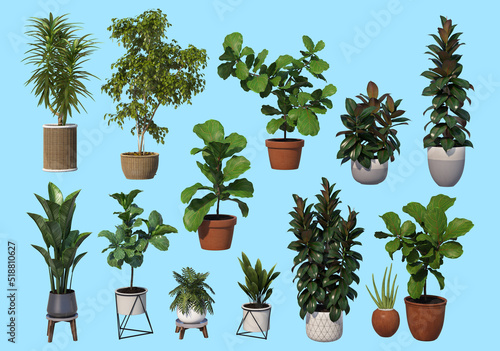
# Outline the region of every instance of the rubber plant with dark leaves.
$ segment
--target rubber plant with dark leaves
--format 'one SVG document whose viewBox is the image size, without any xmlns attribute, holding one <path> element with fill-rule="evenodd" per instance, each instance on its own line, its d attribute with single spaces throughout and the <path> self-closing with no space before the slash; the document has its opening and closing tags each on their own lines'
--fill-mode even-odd
<svg viewBox="0 0 500 351">
<path fill-rule="evenodd" d="M 293 218 L 289 231 L 295 235 L 296 240 L 290 243 L 288 248 L 299 253 L 294 259 L 292 271 L 298 267 L 294 280 L 297 279 L 298 301 L 300 308 L 300 316 L 303 320 L 307 313 L 311 314 L 316 311 L 329 312 L 330 320 L 335 323 L 340 317 L 343 310 L 347 315 L 350 310 L 348 299 L 353 300 L 357 297 L 357 293 L 350 285 L 354 282 L 359 283 L 359 278 L 355 272 L 359 268 L 362 255 L 352 249 L 357 246 L 362 244 L 356 239 L 363 233 L 364 229 L 356 227 L 358 213 L 349 208 L 349 214 L 346 221 L 340 215 L 341 210 L 335 209 L 340 202 L 338 195 L 340 190 L 333 191 L 335 184 L 331 185 L 326 178 L 322 178 L 322 186 L 321 193 L 316 196 L 318 203 L 307 205 L 307 199 L 303 200 L 300 196 L 294 194 L 293 197 L 296 205 L 290 214 Z"/>
<path fill-rule="evenodd" d="M 196 231 L 199 227 L 212 206 L 216 204 L 216 219 L 223 216 L 219 213 L 220 202 L 229 200 L 237 203 L 244 218 L 249 213 L 248 204 L 234 197 L 248 198 L 252 197 L 254 191 L 252 183 L 245 178 L 236 179 L 250 168 L 250 162 L 243 156 L 235 156 L 246 147 L 247 142 L 245 137 L 234 132 L 225 137 L 223 125 L 215 120 L 209 120 L 201 124 L 197 124 L 193 129 L 194 133 L 203 140 L 205 146 L 201 148 L 192 148 L 191 155 L 201 153 L 205 163 L 197 162 L 198 167 L 206 178 L 210 181 L 211 185 L 207 186 L 197 183 L 183 190 L 181 194 L 181 201 L 189 204 L 184 213 L 183 221 L 187 231 Z M 210 192 L 201 198 L 192 199 L 198 190 L 206 190 Z M 230 181 L 232 183 L 224 184 Z"/>
<path fill-rule="evenodd" d="M 409 220 L 401 224 L 401 218 L 395 212 L 388 212 L 381 216 L 385 223 L 389 233 L 377 231 L 374 236 L 381 239 L 390 238 L 389 242 L 384 246 L 392 259 L 395 252 L 401 249 L 402 255 L 402 261 L 406 263 L 407 271 L 411 274 L 407 285 L 410 297 L 423 303 L 427 302 L 427 279 L 429 272 L 436 277 L 441 290 L 445 287 L 445 279 L 438 269 L 442 266 L 444 258 L 456 259 L 462 255 L 463 251 L 462 245 L 457 242 L 457 238 L 464 235 L 473 228 L 473 223 L 469 220 L 457 217 L 448 223 L 445 212 L 453 205 L 456 199 L 440 194 L 431 198 L 427 208 L 416 202 L 411 202 L 403 207 L 403 211 L 415 219 L 416 223 L 421 227 L 422 231 L 417 231 L 416 224 Z"/>
<path fill-rule="evenodd" d="M 338 132 L 336 136 L 344 135 L 344 140 L 341 142 L 340 149 L 337 154 L 337 158 L 342 160 L 342 164 L 350 160 L 357 161 L 364 167 L 369 169 L 371 165 L 371 160 L 378 159 L 381 165 L 389 160 L 394 161 L 394 155 L 396 150 L 399 154 L 400 148 L 400 142 L 396 135 L 397 131 L 395 127 L 401 125 L 407 125 L 408 118 L 401 117 L 406 111 L 398 109 L 402 99 L 394 101 L 390 94 L 384 94 L 379 97 L 379 91 L 378 87 L 374 82 L 370 81 L 367 86 L 367 94 L 361 94 L 356 97 L 361 101 L 357 103 L 352 98 L 347 98 L 345 105 L 347 114 L 341 115 L 342 124 L 349 130 Z"/>
<path fill-rule="evenodd" d="M 167 16 L 159 10 L 149 10 L 134 18 L 112 19 L 112 24 L 108 29 L 111 33 L 111 39 L 117 39 L 127 52 L 110 66 L 117 69 L 101 88 L 117 103 L 116 113 L 107 113 L 108 123 L 115 122 L 122 128 L 127 118 L 135 120 L 135 124 L 130 131 L 133 135 L 137 132 L 138 142 L 138 155 L 144 154 L 144 137 L 147 132 L 158 143 L 164 144 L 164 138 L 168 132 L 168 128 L 160 126 L 153 121 L 159 106 L 173 106 L 175 109 L 185 103 L 191 104 L 192 97 L 204 90 L 205 81 L 200 70 L 206 67 L 207 56 L 205 50 L 189 45 L 187 49 L 182 49 L 174 39 L 166 43 L 167 36 L 166 31 L 171 25 L 167 20 Z M 121 100 L 126 97 L 126 101 Z"/>
<path fill-rule="evenodd" d="M 422 92 L 422 96 L 433 96 L 432 105 L 425 110 L 424 114 L 428 111 L 432 111 L 430 116 L 431 120 L 425 127 L 432 123 L 435 124 L 424 138 L 424 147 L 441 146 L 445 151 L 458 146 L 473 146 L 471 142 L 466 139 L 466 134 L 470 137 L 469 131 L 465 128 L 470 119 L 469 113 L 463 107 L 466 100 L 471 103 L 466 91 L 470 89 L 474 90 L 473 86 L 466 80 L 459 77 L 462 72 L 463 66 L 459 62 L 462 56 L 456 53 L 457 49 L 464 44 L 459 42 L 460 32 L 453 33 L 456 26 L 452 24 L 452 20 L 441 16 L 442 27 L 438 29 L 439 36 L 431 34 L 437 44 L 429 45 L 426 53 L 432 56 L 430 59 L 436 66 L 420 74 L 431 80 L 430 84 Z"/>
<path fill-rule="evenodd" d="M 161 251 L 167 251 L 169 247 L 169 241 L 165 235 L 171 233 L 177 233 L 177 229 L 169 225 L 164 224 L 161 214 L 153 210 L 147 219 L 138 218 L 144 210 L 136 205 L 133 201 L 142 190 L 132 190 L 129 194 L 120 193 L 116 193 L 109 195 L 118 201 L 123 210 L 122 212 L 114 212 L 122 222 L 116 229 L 115 233 L 107 230 L 101 231 L 97 236 L 108 238 L 110 245 L 101 252 L 110 251 L 107 258 L 108 265 L 121 269 L 124 263 L 130 265 L 131 269 L 130 292 L 133 292 L 134 269 L 140 267 L 143 262 L 145 253 L 150 244 Z M 146 225 L 146 230 L 137 228 Z"/>
<path fill-rule="evenodd" d="M 334 85 L 328 84 L 322 89 L 316 89 L 309 92 L 304 90 L 315 87 L 305 72 L 309 73 L 311 77 L 325 81 L 323 74 L 330 67 L 327 62 L 319 58 L 318 53 L 325 48 L 325 43 L 321 40 L 316 44 L 307 36 L 302 37 L 306 49 L 299 52 L 301 56 L 297 59 L 289 55 L 282 55 L 268 65 L 264 64 L 269 51 L 265 49 L 256 55 L 255 51 L 249 47 L 242 48 L 243 38 L 240 33 L 236 32 L 226 36 L 223 45 L 224 52 L 219 58 L 223 62 L 218 68 L 218 75 L 225 80 L 230 76 L 238 78 L 244 91 L 252 91 L 259 94 L 262 99 L 272 94 L 277 98 L 276 106 L 262 105 L 261 112 L 267 116 L 279 116 L 269 121 L 266 128 L 268 133 L 273 134 L 278 130 L 283 131 L 283 138 L 287 139 L 287 133 L 293 132 L 296 128 L 303 135 L 317 135 L 320 128 L 317 114 L 325 114 L 333 105 L 329 97 L 335 94 L 337 89 Z"/>
</svg>

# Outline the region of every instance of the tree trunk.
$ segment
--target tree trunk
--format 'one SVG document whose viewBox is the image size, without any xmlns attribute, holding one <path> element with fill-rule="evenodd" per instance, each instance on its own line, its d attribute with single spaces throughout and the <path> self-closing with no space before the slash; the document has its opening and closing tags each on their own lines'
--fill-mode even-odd
<svg viewBox="0 0 500 351">
<path fill-rule="evenodd" d="M 131 266 L 131 277 L 130 288 L 134 287 L 133 286 L 134 269 L 132 266 Z"/>
</svg>

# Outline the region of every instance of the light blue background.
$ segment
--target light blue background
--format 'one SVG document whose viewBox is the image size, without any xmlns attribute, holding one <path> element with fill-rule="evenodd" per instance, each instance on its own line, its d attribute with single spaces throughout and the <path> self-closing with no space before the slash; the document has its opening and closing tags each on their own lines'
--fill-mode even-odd
<svg viewBox="0 0 500 351">
<path fill-rule="evenodd" d="M 498 205 L 496 117 L 500 83 L 498 33 L 498 3 L 491 0 L 470 2 L 393 0 L 361 1 L 278 1 L 246 0 L 166 1 L 25 0 L 4 2 L 1 25 L 2 98 L 2 225 L 0 229 L 0 286 L 6 288 L 6 241 L 16 240 L 18 248 L 18 321 L 17 346 L 6 342 L 7 299 L 0 299 L 0 347 L 31 351 L 109 349 L 133 350 L 144 349 L 205 348 L 209 350 L 293 349 L 414 350 L 463 350 L 484 345 L 491 350 L 498 327 L 498 229 L 494 221 Z M 115 125 L 108 127 L 102 115 L 115 109 L 109 97 L 100 93 L 100 86 L 111 74 L 110 66 L 124 51 L 108 38 L 111 19 L 135 16 L 151 8 L 162 8 L 172 25 L 167 34 L 176 39 L 184 47 L 190 43 L 206 50 L 210 59 L 206 71 L 206 90 L 194 98 L 192 106 L 159 109 L 155 121 L 171 129 L 163 146 L 146 139 L 146 150 L 161 153 L 157 176 L 151 181 L 127 181 L 122 174 L 119 153 L 136 149 L 136 138 L 129 133 L 130 123 L 123 132 Z M 442 270 L 447 286 L 442 292 L 432 277 L 427 291 L 448 298 L 444 328 L 438 340 L 428 344 L 413 340 L 407 326 L 404 303 L 408 275 L 398 257 L 393 263 L 400 287 L 396 307 L 401 317 L 400 329 L 390 340 L 378 337 L 371 326 L 371 314 L 375 307 L 364 286 L 374 272 L 378 283 L 390 260 L 384 249 L 385 241 L 374 239 L 373 232 L 386 229 L 379 215 L 392 210 L 402 215 L 402 206 L 413 200 L 426 205 L 431 196 L 441 193 L 457 198 L 456 204 L 448 212 L 449 219 L 460 217 L 472 220 L 476 227 L 460 240 L 465 252 L 458 261 L 446 260 Z M 293 237 L 287 230 L 293 204 L 292 193 L 311 198 L 319 191 L 322 175 L 338 185 L 344 215 L 349 205 L 359 212 L 358 226 L 364 227 L 360 286 L 354 286 L 360 295 L 351 305 L 351 313 L 344 318 L 344 336 L 333 344 L 321 344 L 308 340 L 296 300 L 296 290 L 290 271 L 294 253 L 286 248 Z M 306 137 L 299 171 L 271 171 L 265 146 L 267 118 L 259 113 L 263 101 L 256 94 L 243 92 L 234 78 L 224 81 L 216 74 L 225 34 L 240 30 L 245 44 L 258 51 L 267 47 L 271 61 L 281 54 L 298 55 L 304 33 L 327 44 L 320 57 L 331 63 L 325 77 L 339 89 L 332 98 L 335 107 L 320 119 L 321 131 L 317 137 Z M 32 68 L 20 63 L 27 49 L 24 24 L 30 16 L 45 16 L 50 10 L 59 15 L 69 12 L 71 21 L 83 23 L 85 33 L 91 32 L 102 43 L 85 68 L 101 78 L 87 84 L 95 99 L 82 101 L 88 112 L 76 116 L 68 122 L 78 123 L 78 172 L 55 174 L 42 172 L 42 124 L 56 122 L 48 111 L 36 105 L 37 100 L 24 85 Z M 220 252 L 201 251 L 196 233 L 186 232 L 181 221 L 185 206 L 179 201 L 181 190 L 203 179 L 189 150 L 202 142 L 191 132 L 194 125 L 211 118 L 220 120 L 228 133 L 236 131 L 249 139 L 245 154 L 253 165 L 245 175 L 255 186 L 254 198 L 249 200 L 250 215 L 243 219 L 234 205 L 223 203 L 222 211 L 239 215 L 231 250 Z M 464 68 L 462 76 L 473 84 L 470 130 L 475 149 L 467 149 L 466 169 L 459 183 L 453 188 L 439 188 L 430 177 L 422 141 L 429 116 L 421 116 L 432 99 L 420 95 L 428 81 L 419 74 L 432 65 L 423 51 L 434 41 L 427 34 L 437 32 L 440 14 L 452 18 L 467 45 L 460 47 Z M 145 190 L 135 200 L 147 212 L 158 209 L 166 222 L 178 228 L 179 234 L 170 235 L 171 250 L 164 253 L 149 249 L 142 267 L 136 271 L 136 285 L 148 287 L 148 308 L 155 334 L 118 342 L 113 289 L 128 285 L 129 271 L 109 267 L 101 251 L 108 243 L 96 234 L 103 229 L 112 230 L 118 222 L 112 213 L 120 208 L 107 194 L 135 189 Z M 42 244 L 41 234 L 25 212 L 43 212 L 33 193 L 47 196 L 47 182 L 57 183 L 65 195 L 82 188 L 72 228 L 94 232 L 81 248 L 89 252 L 75 272 L 74 286 L 79 304 L 78 342 L 72 342 L 68 325 L 57 325 L 53 344 L 47 344 L 45 312 L 49 286 L 44 260 L 29 244 Z M 343 128 L 338 115 L 344 113 L 344 100 L 364 91 L 369 80 L 376 81 L 381 92 L 390 92 L 395 99 L 400 98 L 411 124 L 398 128 L 402 154 L 390 165 L 388 179 L 378 186 L 363 186 L 353 181 L 348 164 L 341 167 L 336 155 L 341 140 L 334 135 Z M 244 278 L 236 259 L 244 251 L 254 261 L 259 257 L 267 268 L 276 263 L 282 273 L 273 286 L 271 329 L 267 341 L 234 336 L 242 315 L 240 305 L 248 300 L 235 282 Z M 189 265 L 199 271 L 210 271 L 208 282 L 215 290 L 215 315 L 208 317 L 209 340 L 197 331 L 188 331 L 182 342 L 174 332 L 175 313 L 168 311 L 171 300 L 167 293 L 174 287 L 172 271 Z"/>
</svg>

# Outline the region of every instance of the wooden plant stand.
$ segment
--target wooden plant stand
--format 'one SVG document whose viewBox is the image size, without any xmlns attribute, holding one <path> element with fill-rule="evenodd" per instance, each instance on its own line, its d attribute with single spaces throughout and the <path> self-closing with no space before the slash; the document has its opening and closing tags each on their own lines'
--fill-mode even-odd
<svg viewBox="0 0 500 351">
<path fill-rule="evenodd" d="M 74 341 L 77 341 L 77 339 L 76 318 L 78 317 L 78 314 L 68 317 L 55 317 L 49 316 L 47 313 L 46 317 L 48 321 L 48 326 L 47 330 L 48 342 L 50 343 L 52 342 L 55 325 L 56 323 L 61 322 L 69 322 L 71 327 L 72 336 Z"/>
<path fill-rule="evenodd" d="M 208 338 L 207 325 L 208 322 L 206 318 L 199 323 L 190 324 L 181 322 L 179 319 L 176 319 L 176 327 L 175 332 L 180 334 L 179 335 L 179 339 L 182 340 L 186 329 L 195 328 L 199 329 L 203 334 L 204 338 Z"/>
</svg>

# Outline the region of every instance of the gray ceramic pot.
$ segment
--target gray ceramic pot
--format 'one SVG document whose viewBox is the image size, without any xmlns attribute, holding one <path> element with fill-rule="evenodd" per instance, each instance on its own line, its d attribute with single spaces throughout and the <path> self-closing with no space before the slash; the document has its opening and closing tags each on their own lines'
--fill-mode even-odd
<svg viewBox="0 0 500 351">
<path fill-rule="evenodd" d="M 77 306 L 75 292 L 69 288 L 68 293 L 64 294 L 55 294 L 51 292 L 49 294 L 49 298 L 47 308 L 47 312 L 49 316 L 62 318 L 67 317 L 74 316 L 77 312 Z"/>
</svg>

